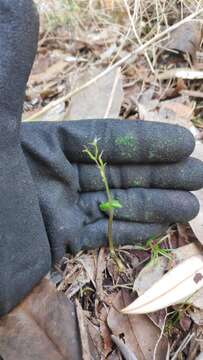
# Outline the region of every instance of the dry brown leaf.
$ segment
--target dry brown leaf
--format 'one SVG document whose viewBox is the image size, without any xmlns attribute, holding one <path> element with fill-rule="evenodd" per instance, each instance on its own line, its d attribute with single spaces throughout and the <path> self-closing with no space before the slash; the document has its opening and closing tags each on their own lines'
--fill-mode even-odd
<svg viewBox="0 0 203 360">
<path fill-rule="evenodd" d="M 80 303 L 77 298 L 75 301 L 77 318 L 78 320 L 78 324 L 80 332 L 80 336 L 82 351 L 82 359 L 85 360 L 90 360 L 91 358 L 89 344 L 88 335 L 86 327 L 86 318 L 84 314 L 84 312 Z"/>
<path fill-rule="evenodd" d="M 177 29 L 173 31 L 170 35 L 170 39 L 164 44 L 166 49 L 170 50 L 174 51 L 174 50 L 181 53 L 189 54 L 194 61 L 196 54 L 196 52 L 199 50 L 202 38 L 202 27 L 200 22 L 198 22 L 191 21 L 185 23 Z"/>
<path fill-rule="evenodd" d="M 102 339 L 99 328 L 91 323 L 87 318 L 86 320 L 86 324 L 89 337 L 89 345 L 91 353 L 92 356 L 94 360 L 101 360 L 101 355 L 103 352 L 103 346 Z"/>
<path fill-rule="evenodd" d="M 101 248 L 99 251 L 97 266 L 96 283 L 96 291 L 98 299 L 102 300 L 104 299 L 103 282 L 104 275 L 103 273 L 106 268 L 107 264 L 106 257 L 106 252 L 105 248 Z"/>
<path fill-rule="evenodd" d="M 92 255 L 90 254 L 84 254 L 79 257 L 78 257 L 77 261 L 82 264 L 89 278 L 93 284 L 96 289 L 96 282 L 95 284 L 96 274 L 96 257 L 94 253 Z"/>
<path fill-rule="evenodd" d="M 162 103 L 162 107 L 166 109 L 172 110 L 175 113 L 176 117 L 186 119 L 186 121 L 191 119 L 193 115 L 193 110 L 194 110 L 192 106 L 190 105 L 186 105 L 182 103 L 180 103 L 176 101 L 166 101 Z"/>
<path fill-rule="evenodd" d="M 166 270 L 168 262 L 168 259 L 165 257 L 159 257 L 155 263 L 152 261 L 143 268 L 139 273 L 134 283 L 133 290 L 137 292 L 139 296 L 141 295 L 148 289 L 157 281 L 161 278 Z"/>
<path fill-rule="evenodd" d="M 131 352 L 133 352 L 139 360 L 152 360 L 154 355 L 154 351 L 155 347 L 160 335 L 160 331 L 152 322 L 146 315 L 133 315 L 129 316 L 123 315 L 118 311 L 124 307 L 122 306 L 127 306 L 131 300 L 128 292 L 121 290 L 117 295 L 110 310 L 107 321 L 110 328 L 112 332 L 115 336 L 124 338 L 125 343 Z M 162 360 L 167 352 L 167 340 L 163 337 L 160 342 L 157 350 L 155 360 Z"/>
<path fill-rule="evenodd" d="M 110 118 L 118 118 L 120 111 L 123 98 L 122 80 L 120 70 L 116 69 L 109 73 L 86 88 L 82 90 L 72 97 L 67 113 L 68 119 L 73 120 L 88 119 L 109 117 Z M 100 72 L 93 70 L 95 71 L 85 73 L 79 80 L 79 86 L 84 84 L 90 79 L 97 75 Z"/>
<path fill-rule="evenodd" d="M 94 273 L 91 273 L 92 269 L 94 272 L 93 268 L 89 267 L 88 269 L 89 271 L 87 272 L 83 265 L 79 265 L 79 267 L 76 266 L 72 274 L 69 274 L 68 273 L 64 281 L 64 282 L 68 284 L 72 283 L 71 284 L 68 288 L 65 293 L 68 298 L 71 298 L 80 290 L 87 284 L 92 281 L 93 282 L 94 277 Z M 71 275 L 71 279 L 70 276 L 70 275 Z"/>
<path fill-rule="evenodd" d="M 203 313 L 202 309 L 194 308 L 193 309 L 189 309 L 188 312 L 191 318 L 195 323 L 196 324 L 199 326 L 202 326 L 203 324 Z"/>
<path fill-rule="evenodd" d="M 157 99 L 152 99 L 153 93 L 153 88 L 144 92 L 138 99 L 137 103 L 139 114 L 140 119 L 147 120 L 178 124 L 186 127 L 190 127 L 192 125 L 191 121 L 193 114 L 193 107 L 187 96 L 181 96 L 176 99 L 163 101 L 161 102 Z"/>
<path fill-rule="evenodd" d="M 201 310 L 203 310 L 203 289 L 200 289 L 199 291 L 194 294 L 191 298 L 191 299 L 188 300 L 188 303 L 192 304 L 195 307 Z"/>
<path fill-rule="evenodd" d="M 46 68 L 46 71 L 42 72 L 44 73 L 33 74 L 30 76 L 29 81 L 29 85 L 34 85 L 44 83 L 46 83 L 52 80 L 57 77 L 57 78 L 61 75 L 62 75 L 69 65 L 68 62 L 64 61 L 65 60 L 61 60 L 56 63 Z"/>
<path fill-rule="evenodd" d="M 107 324 L 107 319 L 108 313 L 106 307 L 103 307 L 100 313 L 99 324 L 100 322 L 100 334 L 103 340 L 103 351 L 105 358 L 106 358 L 108 354 L 112 351 L 112 345 L 111 336 L 109 328 Z"/>
<path fill-rule="evenodd" d="M 80 337 L 77 328 L 77 324 L 74 307 L 65 296 L 62 292 L 57 292 L 55 288 L 49 281 L 44 279 L 28 296 L 23 302 L 6 316 L 0 319 L 0 353 L 4 360 L 12 360 L 16 359 L 25 360 L 41 359 L 46 360 L 81 360 Z"/>
</svg>

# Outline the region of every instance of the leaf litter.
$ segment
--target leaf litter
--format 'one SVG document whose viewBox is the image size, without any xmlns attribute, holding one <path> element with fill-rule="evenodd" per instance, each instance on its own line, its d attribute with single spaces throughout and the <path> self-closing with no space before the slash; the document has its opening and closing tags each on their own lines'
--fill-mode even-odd
<svg viewBox="0 0 203 360">
<path fill-rule="evenodd" d="M 28 121 L 64 121 L 70 119 L 105 117 L 151 120 L 175 123 L 188 127 L 194 126 L 198 140 L 194 155 L 203 160 L 201 136 L 203 107 L 203 95 L 202 72 L 203 68 L 202 31 L 202 4 L 196 5 L 186 1 L 178 8 L 174 8 L 173 2 L 151 2 L 147 2 L 145 8 L 140 4 L 128 1 L 80 1 L 76 4 L 64 0 L 64 8 L 59 6 L 63 0 L 57 1 L 57 9 L 54 1 L 40 1 L 42 21 L 38 53 L 33 71 L 27 88 L 23 120 Z M 78 324 L 82 335 L 88 329 L 84 336 L 83 349 L 84 358 L 91 355 L 96 359 L 139 359 L 195 359 L 203 350 L 202 344 L 203 334 L 203 294 L 201 289 L 181 305 L 171 306 L 151 314 L 122 315 L 120 310 L 158 281 L 165 273 L 184 260 L 202 253 L 202 190 L 195 194 L 200 199 L 201 205 L 200 215 L 184 228 L 176 225 L 169 229 L 167 242 L 163 244 L 163 248 L 170 248 L 171 259 L 159 255 L 156 263 L 150 262 L 151 252 L 137 249 L 131 246 L 120 247 L 118 253 L 125 266 L 125 273 L 119 273 L 109 256 L 107 248 L 78 254 L 75 258 L 67 254 L 60 269 L 63 279 L 58 285 L 58 289 L 63 291 L 68 298 L 77 303 Z M 162 5 L 168 10 L 164 15 Z M 137 23 L 136 32 L 132 21 Z"/>
</svg>

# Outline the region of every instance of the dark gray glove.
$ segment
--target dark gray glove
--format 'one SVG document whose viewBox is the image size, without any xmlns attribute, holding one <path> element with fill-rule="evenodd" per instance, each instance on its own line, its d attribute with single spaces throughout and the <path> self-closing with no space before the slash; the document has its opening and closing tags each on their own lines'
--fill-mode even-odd
<svg viewBox="0 0 203 360">
<path fill-rule="evenodd" d="M 201 163 L 187 158 L 194 148 L 194 139 L 188 131 L 177 126 L 141 122 L 105 120 L 75 122 L 22 124 L 22 142 L 34 179 L 38 193 L 44 225 L 42 219 L 34 187 L 21 150 L 19 135 L 19 127 L 25 87 L 36 49 L 38 22 L 31 0 L 0 0 L 0 108 L 1 112 L 0 125 L 0 189 L 1 193 L 0 216 L 0 315 L 4 314 L 17 304 L 29 291 L 50 269 L 50 249 L 46 234 L 47 230 L 54 262 L 60 258 L 68 247 L 71 251 L 98 246 L 106 243 L 107 216 L 100 212 L 98 206 L 105 198 L 102 182 L 96 168 L 89 161 L 82 152 L 84 145 L 92 141 L 96 136 L 100 138 L 101 150 L 104 150 L 104 158 L 108 163 L 108 178 L 114 194 L 123 204 L 123 209 L 116 212 L 113 232 L 115 244 L 132 243 L 144 241 L 150 236 L 164 231 L 170 223 L 188 221 L 198 213 L 198 203 L 194 196 L 184 190 L 198 189 L 203 183 L 203 168 Z"/>
<path fill-rule="evenodd" d="M 36 50 L 38 27 L 38 18 L 30 0 L 0 0 L 0 125 L 0 249 L 0 315 L 7 312 L 22 299 L 44 275 L 50 269 L 50 251 L 46 233 L 40 211 L 37 197 L 27 165 L 21 148 L 19 135 L 21 115 L 25 88 Z"/>
<path fill-rule="evenodd" d="M 98 247 L 107 244 L 107 232 L 108 216 L 99 210 L 99 204 L 106 200 L 104 186 L 96 166 L 83 152 L 84 146 L 93 141 L 95 137 L 100 138 L 98 145 L 103 152 L 103 159 L 108 163 L 107 170 L 108 180 L 114 197 L 122 203 L 123 208 L 115 211 L 115 217 L 113 229 L 113 236 L 115 244 L 128 244 L 143 243 L 150 237 L 161 233 L 167 229 L 168 225 L 176 222 L 185 223 L 197 215 L 199 208 L 198 200 L 187 190 L 195 190 L 203 187 L 203 165 L 201 161 L 188 157 L 194 147 L 194 139 L 189 131 L 177 125 L 170 125 L 152 122 L 109 120 L 85 120 L 81 121 L 54 123 L 36 123 L 22 124 L 22 143 L 34 181 L 36 185 L 41 209 L 49 240 L 54 261 L 60 259 L 64 254 L 66 250 L 71 252 Z"/>
</svg>

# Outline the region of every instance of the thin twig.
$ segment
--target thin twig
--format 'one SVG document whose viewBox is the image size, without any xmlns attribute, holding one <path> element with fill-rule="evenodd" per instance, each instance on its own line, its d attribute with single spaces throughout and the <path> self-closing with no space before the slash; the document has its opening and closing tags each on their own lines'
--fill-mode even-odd
<svg viewBox="0 0 203 360">
<path fill-rule="evenodd" d="M 158 347 L 162 338 L 164 334 L 165 326 L 167 318 L 171 313 L 166 313 L 165 317 L 164 318 L 163 325 L 158 339 L 155 346 L 153 356 L 153 360 L 156 360 L 157 356 L 156 358 Z"/>
<path fill-rule="evenodd" d="M 120 68 L 118 68 L 116 72 L 114 82 L 112 88 L 112 89 L 109 100 L 106 111 L 105 112 L 104 118 L 108 118 L 112 107 L 114 97 L 118 82 L 120 78 Z"/>
<path fill-rule="evenodd" d="M 182 25 L 191 20 L 202 13 L 203 13 L 203 8 L 201 8 L 201 9 L 193 13 L 177 23 L 166 29 L 160 33 L 156 35 L 151 39 L 144 44 L 140 46 L 130 53 L 128 54 L 111 66 L 106 68 L 103 72 L 99 73 L 98 75 L 86 82 L 86 83 L 70 92 L 66 95 L 50 103 L 37 113 L 36 113 L 24 121 L 28 122 L 36 120 L 41 116 L 45 114 L 48 111 L 56 106 L 62 102 L 66 102 L 73 96 L 82 90 L 90 86 L 97 81 L 109 73 L 116 68 L 122 65 L 132 57 L 139 54 L 145 50 L 147 48 L 164 37 L 166 35 L 170 33 L 181 26 Z"/>
<path fill-rule="evenodd" d="M 187 334 L 187 335 L 184 339 L 182 343 L 181 343 L 179 347 L 171 359 L 172 360 L 178 359 L 177 358 L 178 354 L 183 351 L 188 344 L 195 335 L 194 331 L 193 333 L 191 333 Z"/>
</svg>

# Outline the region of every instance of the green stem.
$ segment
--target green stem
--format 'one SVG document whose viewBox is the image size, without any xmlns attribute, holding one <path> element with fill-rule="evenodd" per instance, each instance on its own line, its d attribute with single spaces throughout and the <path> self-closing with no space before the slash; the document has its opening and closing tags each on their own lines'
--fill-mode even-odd
<svg viewBox="0 0 203 360">
<path fill-rule="evenodd" d="M 113 200 L 113 199 L 109 186 L 105 171 L 105 164 L 102 159 L 102 153 L 99 155 L 98 147 L 96 141 L 91 144 L 94 146 L 95 152 L 94 154 L 87 148 L 84 150 L 89 156 L 96 164 L 98 168 L 103 182 L 105 187 L 107 197 L 109 204 L 112 204 Z M 121 261 L 117 256 L 114 248 L 113 239 L 113 223 L 114 213 L 114 209 L 113 207 L 109 209 L 108 214 L 109 215 L 108 220 L 108 235 L 109 249 L 111 257 L 113 258 L 117 265 L 120 272 L 124 272 L 124 267 Z"/>
<path fill-rule="evenodd" d="M 109 211 L 108 228 L 108 234 L 109 248 L 111 255 L 115 256 L 115 251 L 113 241 L 113 225 L 114 209 L 110 209 Z M 105 187 L 108 201 L 110 204 L 113 200 L 109 187 L 104 168 L 103 167 L 101 173 L 102 177 Z"/>
<path fill-rule="evenodd" d="M 112 233 L 113 229 L 113 222 L 114 210 L 112 209 L 110 210 L 109 211 L 108 228 L 108 236 L 109 244 L 109 248 L 111 255 L 115 255 L 115 251 L 113 241 L 113 237 Z"/>
</svg>

